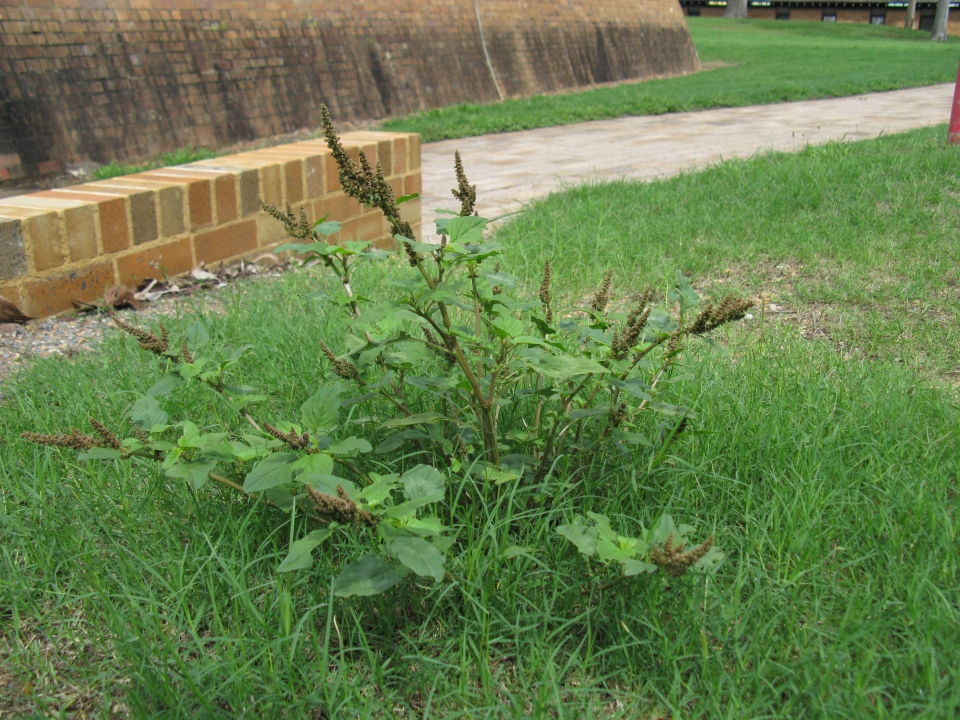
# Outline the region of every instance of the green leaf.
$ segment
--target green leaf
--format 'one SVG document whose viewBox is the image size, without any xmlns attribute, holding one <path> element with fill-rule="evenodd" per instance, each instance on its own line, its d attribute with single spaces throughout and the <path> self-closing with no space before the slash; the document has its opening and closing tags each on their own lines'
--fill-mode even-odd
<svg viewBox="0 0 960 720">
<path fill-rule="evenodd" d="M 593 557 L 596 553 L 597 539 L 588 526 L 581 524 L 575 523 L 571 525 L 563 525 L 556 528 L 556 532 L 570 541 L 578 548 L 579 552 L 589 557 Z"/>
<path fill-rule="evenodd" d="M 590 408 L 580 408 L 571 410 L 569 414 L 570 418 L 574 420 L 591 417 L 606 415 L 610 413 L 611 408 L 609 404 L 603 404 Z"/>
<path fill-rule="evenodd" d="M 424 577 L 433 577 L 435 581 L 440 582 L 444 577 L 444 556 L 428 541 L 418 537 L 402 537 L 394 540 L 390 543 L 390 550 L 408 568 L 418 575 Z"/>
<path fill-rule="evenodd" d="M 367 453 L 372 451 L 372 446 L 367 440 L 353 436 L 332 444 L 327 451 L 333 455 L 339 455 L 352 456 L 361 453 Z"/>
<path fill-rule="evenodd" d="M 678 406 L 660 402 L 652 402 L 647 406 L 651 409 L 664 414 L 675 415 L 682 415 L 692 419 L 696 419 L 695 415 L 688 407 L 682 406 Z"/>
<path fill-rule="evenodd" d="M 292 469 L 297 470 L 303 470 L 302 475 L 309 475 L 313 474 L 320 475 L 332 474 L 334 465 L 333 458 L 329 455 L 322 453 L 317 453 L 304 456 L 292 463 Z"/>
<path fill-rule="evenodd" d="M 336 530 L 333 528 L 322 528 L 311 532 L 305 537 L 293 543 L 287 556 L 277 568 L 277 573 L 309 568 L 313 563 L 312 552 L 314 548 L 328 538 Z"/>
<path fill-rule="evenodd" d="M 410 194 L 403 195 L 395 199 L 395 204 L 399 205 L 412 200 L 419 198 L 419 194 L 415 192 Z"/>
<path fill-rule="evenodd" d="M 396 567 L 386 562 L 381 556 L 373 554 L 367 554 L 346 566 L 339 576 L 333 581 L 333 594 L 338 597 L 361 596 L 368 596 L 381 593 L 400 582 L 404 576 L 398 571 Z"/>
<path fill-rule="evenodd" d="M 561 381 L 580 375 L 589 374 L 601 374 L 609 372 L 605 367 L 588 358 L 565 355 L 552 355 L 541 358 L 536 362 L 530 364 L 538 372 L 555 379 Z"/>
<path fill-rule="evenodd" d="M 401 476 L 399 481 L 403 488 L 404 494 L 409 501 L 423 501 L 427 503 L 432 503 L 442 501 L 444 494 L 445 476 L 431 466 L 420 464 Z"/>
<path fill-rule="evenodd" d="M 186 333 L 186 340 L 190 349 L 195 350 L 202 348 L 210 342 L 210 337 L 208 332 L 205 327 L 201 322 L 197 321 L 190 326 Z"/>
<path fill-rule="evenodd" d="M 448 420 L 445 416 L 439 413 L 433 412 L 425 412 L 406 417 L 395 418 L 382 423 L 381 427 L 388 428 L 430 423 L 439 420 Z"/>
<path fill-rule="evenodd" d="M 518 319 L 508 316 L 500 316 L 493 321 L 492 325 L 497 335 L 504 338 L 515 338 L 521 336 L 524 331 L 524 324 Z"/>
<path fill-rule="evenodd" d="M 194 461 L 181 461 L 170 467 L 166 470 L 165 475 L 171 478 L 182 478 L 190 481 L 195 489 L 199 489 L 205 486 L 209 481 L 208 473 L 214 469 L 217 463 L 216 460 L 199 459 Z"/>
<path fill-rule="evenodd" d="M 618 537 L 617 533 L 611 529 L 609 518 L 607 516 L 591 512 L 586 512 L 587 516 L 594 521 L 595 525 L 593 529 L 598 538 L 605 538 L 612 542 L 617 541 Z"/>
<path fill-rule="evenodd" d="M 150 432 L 156 425 L 163 425 L 167 423 L 169 416 L 160 406 L 159 402 L 151 395 L 149 394 L 136 401 L 131 411 L 131 421 L 138 427 L 145 431 Z"/>
<path fill-rule="evenodd" d="M 301 418 L 304 425 L 313 435 L 333 429 L 339 423 L 340 395 L 340 384 L 335 384 L 320 388 L 317 392 L 306 401 L 301 408 Z"/>
<path fill-rule="evenodd" d="M 431 517 L 420 519 L 414 518 L 408 518 L 403 528 L 413 534 L 424 537 L 432 537 L 440 535 L 445 529 L 439 517 Z"/>
<path fill-rule="evenodd" d="M 246 476 L 243 487 L 244 491 L 249 493 L 262 491 L 272 487 L 292 481 L 294 470 L 293 465 L 298 456 L 291 453 L 274 453 L 259 462 Z"/>
<path fill-rule="evenodd" d="M 80 461 L 97 460 L 113 460 L 121 458 L 121 454 L 118 450 L 111 448 L 103 448 L 95 447 L 79 454 L 76 458 Z"/>
<path fill-rule="evenodd" d="M 167 373 L 146 392 L 147 396 L 154 397 L 165 395 L 184 383 L 182 376 L 176 373 Z"/>
<path fill-rule="evenodd" d="M 418 439 L 429 439 L 428 435 L 422 432 L 415 430 L 406 430 L 395 433 L 389 436 L 378 445 L 375 451 L 378 454 L 384 454 L 392 451 L 400 447 L 407 442 Z"/>
<path fill-rule="evenodd" d="M 372 507 L 380 504 L 390 496 L 392 490 L 397 487 L 398 475 L 392 474 L 381 476 L 376 473 L 370 473 L 371 478 L 375 481 L 370 485 L 364 488 L 359 494 L 356 499 L 365 501 L 368 506 Z"/>
<path fill-rule="evenodd" d="M 717 546 L 712 546 L 702 558 L 694 565 L 693 570 L 700 572 L 710 573 L 716 570 L 725 558 L 725 554 Z"/>
<path fill-rule="evenodd" d="M 653 573 L 657 571 L 657 566 L 640 560 L 632 559 L 627 559 L 620 562 L 623 568 L 623 574 L 626 576 L 633 576 L 645 573 Z"/>
<path fill-rule="evenodd" d="M 474 216 L 451 218 L 446 224 L 445 230 L 450 237 L 450 242 L 459 244 L 476 243 L 482 242 L 483 237 L 483 232 L 488 222 L 486 219 Z"/>
<path fill-rule="evenodd" d="M 328 237 L 339 232 L 341 228 L 341 223 L 336 221 L 321 221 L 314 225 L 314 230 L 321 235 L 325 237 Z"/>
<path fill-rule="evenodd" d="M 680 303 L 681 312 L 686 312 L 687 309 L 696 308 L 699 304 L 699 297 L 693 288 L 688 278 L 678 271 L 676 273 L 676 284 L 669 294 L 669 299 Z"/>
<path fill-rule="evenodd" d="M 638 551 L 638 539 L 618 537 L 615 542 L 605 537 L 600 537 L 597 541 L 597 554 L 599 559 L 604 562 L 615 561 L 621 562 L 634 557 Z"/>
</svg>

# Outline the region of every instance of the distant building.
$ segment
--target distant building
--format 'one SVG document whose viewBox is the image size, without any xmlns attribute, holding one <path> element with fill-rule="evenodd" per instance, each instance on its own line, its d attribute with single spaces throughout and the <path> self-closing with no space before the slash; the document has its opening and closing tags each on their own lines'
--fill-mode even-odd
<svg viewBox="0 0 960 720">
<path fill-rule="evenodd" d="M 908 2 L 832 2 L 773 0 L 748 0 L 748 14 L 750 18 L 762 19 L 865 23 L 903 27 Z M 726 0 L 679 0 L 686 16 L 718 17 L 724 14 L 727 4 Z M 914 30 L 932 31 L 937 2 L 917 2 L 914 23 Z M 960 2 L 951 2 L 951 11 L 948 24 L 948 34 L 960 36 Z"/>
</svg>

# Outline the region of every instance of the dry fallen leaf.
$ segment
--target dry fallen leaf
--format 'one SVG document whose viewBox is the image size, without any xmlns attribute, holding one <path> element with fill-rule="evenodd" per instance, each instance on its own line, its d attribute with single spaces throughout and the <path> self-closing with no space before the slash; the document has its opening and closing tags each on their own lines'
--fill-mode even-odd
<svg viewBox="0 0 960 720">
<path fill-rule="evenodd" d="M 0 323 L 24 323 L 32 319 L 21 311 L 19 307 L 7 298 L 0 296 Z"/>
<path fill-rule="evenodd" d="M 109 308 L 115 308 L 129 306 L 136 310 L 141 309 L 142 303 L 135 296 L 134 292 L 128 287 L 124 285 L 116 285 L 107 289 L 104 295 L 104 305 Z"/>
</svg>

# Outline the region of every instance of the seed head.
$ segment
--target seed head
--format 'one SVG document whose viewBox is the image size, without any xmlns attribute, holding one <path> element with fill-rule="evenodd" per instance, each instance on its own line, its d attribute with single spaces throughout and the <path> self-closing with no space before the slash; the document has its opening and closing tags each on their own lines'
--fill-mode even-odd
<svg viewBox="0 0 960 720">
<path fill-rule="evenodd" d="M 593 299 L 591 306 L 591 310 L 596 313 L 601 314 L 604 312 L 609 301 L 609 294 L 612 283 L 613 270 L 609 270 L 605 278 Z"/>
<path fill-rule="evenodd" d="M 263 422 L 263 427 L 269 434 L 283 442 L 293 449 L 297 450 L 306 449 L 309 445 L 309 435 L 306 431 L 299 435 L 292 429 L 288 432 L 284 432 L 266 422 Z"/>
<path fill-rule="evenodd" d="M 463 217 L 475 214 L 476 192 L 476 185 L 470 185 L 465 174 L 461 158 L 459 151 L 455 151 L 455 169 L 458 187 L 451 191 L 454 197 L 461 202 L 461 210 L 460 215 Z"/>
<path fill-rule="evenodd" d="M 181 359 L 184 363 L 191 364 L 193 363 L 195 359 L 193 355 L 190 351 L 187 344 L 186 340 L 184 339 L 181 344 L 181 350 L 180 355 Z"/>
<path fill-rule="evenodd" d="M 719 306 L 709 304 L 700 312 L 695 320 L 688 329 L 688 333 L 700 335 L 710 332 L 727 323 L 741 319 L 745 316 L 746 312 L 754 303 L 750 300 L 739 298 L 729 294 L 721 302 Z"/>
<path fill-rule="evenodd" d="M 539 298 L 544 308 L 545 315 L 545 319 L 548 324 L 552 321 L 553 314 L 551 305 L 552 301 L 551 284 L 552 273 L 549 259 L 545 259 L 542 281 L 539 290 Z"/>
<path fill-rule="evenodd" d="M 334 521 L 344 525 L 361 523 L 372 528 L 376 527 L 378 521 L 371 513 L 358 507 L 354 501 L 348 496 L 342 486 L 338 484 L 336 489 L 337 495 L 335 496 L 320 492 L 307 485 L 307 493 L 314 505 L 314 511 L 317 516 L 328 522 Z"/>
<path fill-rule="evenodd" d="M 321 347 L 324 354 L 330 362 L 334 373 L 343 378 L 349 380 L 355 380 L 361 385 L 365 384 L 359 375 L 359 371 L 350 361 L 338 359 L 322 341 Z"/>
<path fill-rule="evenodd" d="M 707 553 L 714 543 L 714 535 L 710 536 L 700 545 L 685 553 L 684 550 L 685 544 L 681 543 L 677 546 L 673 547 L 673 534 L 671 533 L 666 540 L 662 550 L 658 547 L 654 547 L 650 555 L 651 563 L 660 567 L 669 575 L 673 577 L 681 577 Z"/>
<path fill-rule="evenodd" d="M 142 349 L 149 351 L 159 356 L 163 356 L 169 349 L 168 333 L 166 327 L 160 322 L 160 336 L 155 334 L 141 329 L 131 325 L 122 320 L 114 314 L 111 314 L 111 318 L 117 327 L 135 338 Z"/>
<path fill-rule="evenodd" d="M 96 432 L 100 437 L 105 445 L 103 446 L 111 447 L 117 450 L 122 450 L 122 444 L 118 437 L 95 418 L 91 416 L 89 420 Z"/>
</svg>

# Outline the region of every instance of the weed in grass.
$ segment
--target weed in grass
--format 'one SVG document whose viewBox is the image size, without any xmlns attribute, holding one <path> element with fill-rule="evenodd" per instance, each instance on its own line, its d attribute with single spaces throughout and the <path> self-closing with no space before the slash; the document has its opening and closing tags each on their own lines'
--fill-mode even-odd
<svg viewBox="0 0 960 720">
<path fill-rule="evenodd" d="M 425 142 L 493 133 L 513 131 L 634 115 L 651 115 L 723 107 L 733 107 L 859 94 L 949 82 L 956 77 L 957 37 L 946 44 L 927 42 L 929 34 L 886 26 L 752 20 L 734 21 L 717 18 L 686 18 L 687 23 L 701 60 L 712 69 L 686 76 L 517 99 L 483 105 L 470 103 L 430 110 L 406 117 L 387 120 L 381 125 L 385 129 L 420 133 Z"/>
<path fill-rule="evenodd" d="M 159 168 L 186 164 L 198 161 L 217 157 L 217 153 L 211 149 L 186 147 L 173 152 L 160 154 L 157 159 L 138 165 L 123 165 L 113 161 L 97 168 L 93 173 L 95 180 L 104 180 Z"/>
</svg>

